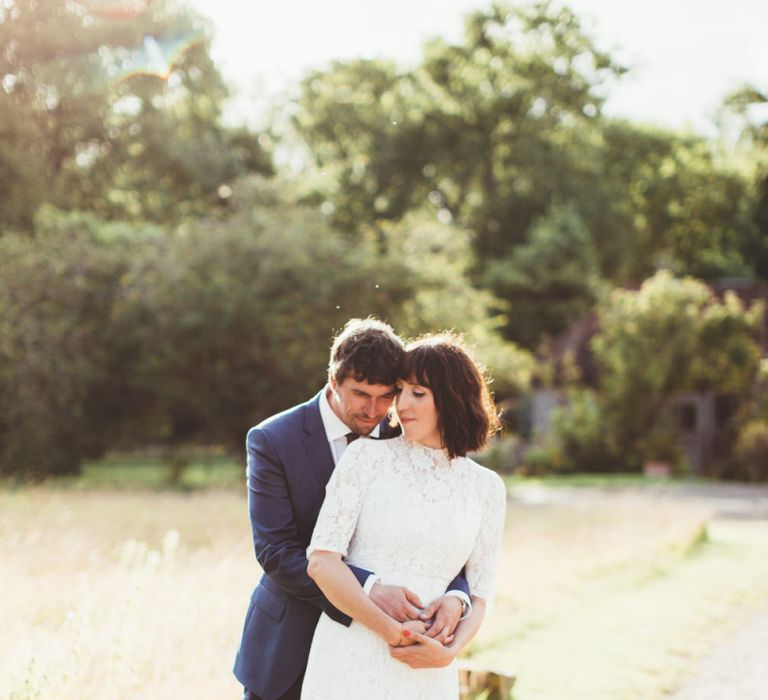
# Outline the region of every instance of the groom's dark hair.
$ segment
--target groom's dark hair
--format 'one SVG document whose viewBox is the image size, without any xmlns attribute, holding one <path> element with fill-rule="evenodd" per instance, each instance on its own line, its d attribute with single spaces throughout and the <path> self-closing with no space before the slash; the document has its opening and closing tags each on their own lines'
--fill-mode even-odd
<svg viewBox="0 0 768 700">
<path fill-rule="evenodd" d="M 329 377 L 333 377 L 339 385 L 349 375 L 357 381 L 366 381 L 371 384 L 394 385 L 398 377 L 398 372 L 404 356 L 404 343 L 387 323 L 372 317 L 364 319 L 350 319 L 333 341 L 329 364 Z"/>
</svg>

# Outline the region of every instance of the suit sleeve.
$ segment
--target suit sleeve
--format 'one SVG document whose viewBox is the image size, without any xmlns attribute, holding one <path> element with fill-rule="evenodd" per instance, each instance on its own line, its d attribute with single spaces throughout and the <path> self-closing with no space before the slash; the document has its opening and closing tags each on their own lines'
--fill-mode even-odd
<svg viewBox="0 0 768 700">
<path fill-rule="evenodd" d="M 283 466 L 277 457 L 266 433 L 258 427 L 250 430 L 247 439 L 247 469 L 248 503 L 255 553 L 260 566 L 281 588 L 294 597 L 307 602 L 325 611 L 335 620 L 348 625 L 351 620 L 331 605 L 314 582 L 307 576 L 307 562 L 305 546 L 301 541 Z M 362 586 L 371 573 L 355 567 L 350 568 Z"/>
<path fill-rule="evenodd" d="M 465 568 L 462 568 L 461 572 L 452 580 L 445 592 L 459 591 L 465 594 L 470 599 L 470 591 L 468 581 L 467 581 Z"/>
</svg>

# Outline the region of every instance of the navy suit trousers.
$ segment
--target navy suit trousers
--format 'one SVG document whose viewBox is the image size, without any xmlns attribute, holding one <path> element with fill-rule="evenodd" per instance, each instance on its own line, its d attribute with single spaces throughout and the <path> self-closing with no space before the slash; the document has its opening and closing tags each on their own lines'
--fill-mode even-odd
<svg viewBox="0 0 768 700">
<path fill-rule="evenodd" d="M 296 681 L 278 700 L 300 700 L 301 690 L 304 674 L 302 673 Z M 262 700 L 264 699 L 252 692 L 247 689 L 246 688 L 242 700 Z"/>
</svg>

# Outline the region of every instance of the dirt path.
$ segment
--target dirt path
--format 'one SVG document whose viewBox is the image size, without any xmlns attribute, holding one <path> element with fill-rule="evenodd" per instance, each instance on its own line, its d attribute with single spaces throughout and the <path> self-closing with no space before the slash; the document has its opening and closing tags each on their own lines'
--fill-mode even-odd
<svg viewBox="0 0 768 700">
<path fill-rule="evenodd" d="M 616 494 L 635 494 L 650 498 L 671 499 L 696 502 L 710 509 L 714 517 L 721 518 L 768 520 L 768 484 L 700 483 L 674 482 L 655 482 L 643 487 L 587 487 L 526 485 L 522 484 L 513 486 L 510 490 L 510 498 L 529 504 L 540 504 L 580 501 Z"/>
<path fill-rule="evenodd" d="M 682 689 L 670 696 L 672 700 L 766 700 L 768 696 L 768 612 L 767 609 L 729 637 L 721 642 L 709 656 L 704 659 L 698 671 Z"/>
<path fill-rule="evenodd" d="M 738 628 L 716 643 L 710 652 L 702 658 L 690 677 L 667 695 L 670 700 L 768 700 L 768 609 L 764 609 Z M 516 486 L 511 489 L 511 498 L 530 504 L 541 504 L 599 499 L 614 493 L 635 494 L 655 499 L 672 499 L 697 503 L 709 509 L 712 514 L 711 529 L 730 524 L 736 527 L 738 521 L 754 523 L 760 537 L 766 537 L 762 523 L 768 523 L 768 485 L 689 483 L 670 482 L 654 484 L 639 488 L 623 487 L 599 488 Z"/>
<path fill-rule="evenodd" d="M 744 625 L 718 643 L 710 654 L 703 659 L 697 671 L 681 689 L 671 695 L 672 700 L 768 700 L 768 610 L 764 610 Z M 705 485 L 680 488 L 685 497 L 701 500 L 714 510 L 718 518 L 768 520 L 768 487 L 743 485 Z"/>
</svg>

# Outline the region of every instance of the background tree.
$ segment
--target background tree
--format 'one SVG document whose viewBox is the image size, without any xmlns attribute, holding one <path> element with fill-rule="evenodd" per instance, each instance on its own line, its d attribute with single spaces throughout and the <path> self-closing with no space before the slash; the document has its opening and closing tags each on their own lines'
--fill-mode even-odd
<svg viewBox="0 0 768 700">
<path fill-rule="evenodd" d="M 374 238 L 350 246 L 344 236 L 334 233 L 316 208 L 294 202 L 285 184 L 280 188 L 262 182 L 241 183 L 233 198 L 235 211 L 229 219 L 189 226 L 184 235 L 162 240 L 159 247 L 148 251 L 147 263 L 136 262 L 131 294 L 125 302 L 138 319 L 145 319 L 147 343 L 143 352 L 143 386 L 155 387 L 155 438 L 176 443 L 195 441 L 224 444 L 239 453 L 244 433 L 255 422 L 311 395 L 324 381 L 332 330 L 341 328 L 348 318 L 375 315 L 390 321 L 405 334 L 458 325 L 476 342 L 492 339 L 492 329 L 487 326 L 487 295 L 473 291 L 448 240 L 442 248 L 433 228 L 413 227 L 396 253 L 381 253 Z M 505 358 L 499 374 L 510 366 L 509 351 L 496 337 L 487 358 Z M 422 257 L 419 248 L 428 239 L 432 254 Z M 406 234 L 403 230 L 390 232 L 393 237 Z"/>
<path fill-rule="evenodd" d="M 499 331 L 507 309 L 503 303 L 486 290 L 479 289 L 472 284 L 470 274 L 474 261 L 470 232 L 442 222 L 430 208 L 413 212 L 397 223 L 381 225 L 389 256 L 395 259 L 404 267 L 407 277 L 414 282 L 410 295 L 402 304 L 390 310 L 390 317 L 399 333 L 408 338 L 433 330 L 456 329 L 464 334 L 475 355 L 490 371 L 493 381 L 492 388 L 499 398 L 508 398 L 528 389 L 534 370 L 534 360 L 530 353 L 503 338 Z"/>
<path fill-rule="evenodd" d="M 268 182 L 253 175 L 272 175 L 267 136 L 222 125 L 222 108 L 228 91 L 209 56 L 204 21 L 171 0 L 114 5 L 98 1 L 8 0 L 0 10 L 0 464 L 7 473 L 57 473 L 75 470 L 81 459 L 112 447 L 224 444 L 240 453 L 243 432 L 253 422 L 309 395 L 322 381 L 330 335 L 350 317 L 377 313 L 407 335 L 451 327 L 463 330 L 496 377 L 497 395 L 512 398 L 526 388 L 534 371 L 530 352 L 597 309 L 602 328 L 594 346 L 601 373 L 600 391 L 582 390 L 559 420 L 561 443 L 586 466 L 637 465 L 658 407 L 677 391 L 698 387 L 745 397 L 753 366 L 752 317 L 732 302 L 715 300 L 700 284 L 654 273 L 660 268 L 706 280 L 729 276 L 766 279 L 768 262 L 764 121 L 749 110 L 766 96 L 756 89 L 743 90 L 729 102 L 752 146 L 739 168 L 703 139 L 605 118 L 601 112 L 604 86 L 625 72 L 582 29 L 575 14 L 548 2 L 516 7 L 497 5 L 469 16 L 461 42 L 429 41 L 419 65 L 405 71 L 386 61 L 349 61 L 307 74 L 291 114 L 314 164 L 299 177 Z M 633 289 L 650 276 L 639 292 L 606 293 L 612 286 Z"/>
<path fill-rule="evenodd" d="M 579 462 L 577 468 L 640 468 L 644 455 L 644 441 L 654 430 L 663 429 L 664 410 L 671 398 L 685 391 L 709 391 L 747 398 L 759 364 L 760 352 L 755 336 L 763 307 L 757 304 L 747 311 L 732 293 L 719 301 L 706 285 L 691 278 L 677 279 L 667 272 L 661 272 L 644 282 L 639 291 L 615 290 L 598 306 L 600 330 L 591 342 L 599 370 L 599 387 L 597 393 L 577 391 L 572 409 L 565 409 L 560 419 L 561 444 L 573 459 L 585 454 L 594 461 L 592 466 Z M 589 418 L 589 425 L 578 428 L 576 417 Z M 592 425 L 600 425 L 599 435 L 592 429 Z"/>
<path fill-rule="evenodd" d="M 724 112 L 736 117 L 741 136 L 742 145 L 748 155 L 748 163 L 752 165 L 753 195 L 748 214 L 752 225 L 749 236 L 744 238 L 742 244 L 743 255 L 749 261 L 756 276 L 762 280 L 768 280 L 768 118 L 765 111 L 768 104 L 768 92 L 751 85 L 746 85 L 729 96 L 724 103 Z"/>
<path fill-rule="evenodd" d="M 34 237 L 11 233 L 0 238 L 0 472 L 36 476 L 78 472 L 82 457 L 99 455 L 110 443 L 116 426 L 130 405 L 127 387 L 131 369 L 132 337 L 114 323 L 113 308 L 121 293 L 121 280 L 126 272 L 128 243 L 123 225 L 107 226 L 88 215 L 63 215 L 49 208 L 37 215 Z"/>
<path fill-rule="evenodd" d="M 111 217 L 176 221 L 190 213 L 204 211 L 217 203 L 220 185 L 245 172 L 269 172 L 271 163 L 255 136 L 242 130 L 228 130 L 221 125 L 221 105 L 228 92 L 210 59 L 202 18 L 165 0 L 132 5 L 126 13 L 116 17 L 104 11 L 103 3 L 65 3 L 54 0 L 13 0 L 0 8 L 0 161 L 0 229 L 30 230 L 36 209 L 45 201 L 64 209 L 77 208 L 94 210 Z"/>
<path fill-rule="evenodd" d="M 513 244 L 523 241 L 530 221 L 544 213 L 554 192 L 565 195 L 568 187 L 578 186 L 579 178 L 569 177 L 584 159 L 573 156 L 585 139 L 579 136 L 597 117 L 601 100 L 595 93 L 597 83 L 622 71 L 582 33 L 577 18 L 567 10 L 554 10 L 548 2 L 518 9 L 499 6 L 467 17 L 464 43 L 452 45 L 438 39 L 425 46 L 423 62 L 416 70 L 400 73 L 390 64 L 371 62 L 336 63 L 328 72 L 312 72 L 304 79 L 295 121 L 321 168 L 333 176 L 329 185 L 346 194 L 337 204 L 335 221 L 353 232 L 357 221 L 396 219 L 428 202 L 476 234 L 475 248 L 481 258 L 505 253 Z"/>
<path fill-rule="evenodd" d="M 547 214 L 531 225 L 530 242 L 515 247 L 506 257 L 488 263 L 485 278 L 490 288 L 499 290 L 501 298 L 510 300 L 506 324 L 507 335 L 527 347 L 534 347 L 546 336 L 555 336 L 565 330 L 574 320 L 582 318 L 590 312 L 599 295 L 602 284 L 599 267 L 599 255 L 585 226 L 575 207 L 554 205 Z"/>
<path fill-rule="evenodd" d="M 602 187 L 608 191 L 611 203 L 613 233 L 600 239 L 611 252 L 611 262 L 602 269 L 615 284 L 636 283 L 654 273 L 659 266 L 671 267 L 677 274 L 691 275 L 710 280 L 720 277 L 750 275 L 749 258 L 743 254 L 742 245 L 749 232 L 747 214 L 750 193 L 747 179 L 715 157 L 712 146 L 700 137 L 633 125 L 625 121 L 603 121 L 599 170 L 603 172 Z M 591 227 L 594 220 L 591 216 L 586 223 Z"/>
<path fill-rule="evenodd" d="M 661 266 L 710 279 L 751 273 L 743 242 L 749 235 L 749 186 L 743 175 L 722 166 L 704 139 L 640 127 L 601 116 L 601 86 L 625 72 L 583 32 L 576 16 L 547 2 L 521 7 L 498 6 L 468 16 L 463 41 L 453 44 L 437 39 L 426 45 L 421 65 L 403 72 L 390 63 L 371 61 L 336 62 L 328 71 L 312 71 L 303 82 L 294 120 L 324 177 L 315 180 L 314 201 L 328 201 L 333 207 L 332 222 L 354 239 L 364 230 L 376 230 L 384 247 L 386 225 L 424 207 L 433 209 L 443 222 L 471 232 L 473 282 L 516 310 L 514 315 L 498 314 L 506 337 L 534 349 L 546 335 L 557 334 L 589 308 L 602 279 L 614 285 L 636 285 Z M 559 217 L 563 207 L 569 207 L 572 227 L 541 223 Z"/>
<path fill-rule="evenodd" d="M 331 335 L 351 317 L 372 314 L 391 321 L 406 335 L 458 325 L 477 346 L 505 391 L 522 387 L 531 368 L 530 357 L 501 341 L 488 321 L 488 306 L 498 302 L 470 286 L 453 228 L 423 223 L 390 232 L 401 241 L 396 253 L 381 253 L 373 237 L 352 247 L 344 236 L 332 231 L 317 208 L 297 203 L 288 185 L 246 180 L 235 186 L 229 217 L 214 217 L 170 231 L 146 224 L 105 222 L 91 215 L 45 209 L 36 219 L 33 235 L 7 234 L 0 241 L 0 464 L 4 472 L 29 476 L 77 472 L 82 458 L 99 456 L 106 448 L 164 447 L 168 459 L 181 469 L 186 448 L 197 445 L 223 445 L 239 456 L 246 429 L 267 416 L 312 395 L 324 382 Z"/>
</svg>

